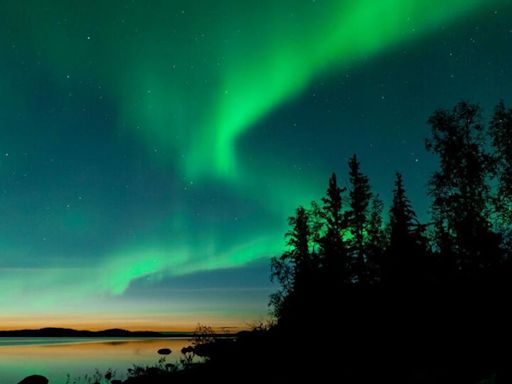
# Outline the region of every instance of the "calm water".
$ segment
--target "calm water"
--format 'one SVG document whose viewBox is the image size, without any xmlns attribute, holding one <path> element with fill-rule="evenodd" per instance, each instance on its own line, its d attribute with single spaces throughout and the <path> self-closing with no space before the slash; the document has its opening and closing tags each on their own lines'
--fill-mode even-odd
<svg viewBox="0 0 512 384">
<path fill-rule="evenodd" d="M 118 373 L 116 377 L 122 379 L 126 377 L 126 370 L 134 365 L 154 365 L 160 356 L 156 352 L 161 348 L 169 348 L 173 351 L 171 355 L 166 357 L 168 362 L 174 362 L 182 356 L 180 352 L 181 348 L 191 344 L 191 340 L 186 338 L 146 339 L 139 339 L 131 340 L 110 338 L 106 339 L 66 338 L 0 338 L 0 383 L 5 384 L 16 383 L 26 376 L 37 373 L 50 378 L 50 384 L 63 384 L 67 382 L 68 373 L 72 379 L 83 378 L 79 383 L 84 383 L 83 377 L 87 374 L 92 374 L 97 369 L 104 371 L 110 368 L 115 369 Z"/>
</svg>

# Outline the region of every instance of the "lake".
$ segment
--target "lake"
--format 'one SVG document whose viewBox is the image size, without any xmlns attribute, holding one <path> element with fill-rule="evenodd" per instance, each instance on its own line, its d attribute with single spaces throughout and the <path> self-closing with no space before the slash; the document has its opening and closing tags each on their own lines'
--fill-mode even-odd
<svg viewBox="0 0 512 384">
<path fill-rule="evenodd" d="M 166 357 L 167 362 L 175 362 L 182 356 L 180 350 L 184 347 L 190 345 L 192 340 L 187 338 L 133 339 L 97 338 L 0 338 L 0 383 L 4 384 L 17 383 L 23 378 L 32 374 L 40 374 L 45 376 L 50 380 L 50 384 L 67 384 L 67 375 L 71 377 L 70 383 L 86 383 L 83 375 L 94 373 L 96 369 L 103 371 L 111 368 L 117 371 L 116 378 L 126 379 L 126 371 L 135 364 L 140 365 L 155 365 L 160 357 L 156 351 L 161 348 L 168 348 L 172 349 L 172 354 Z"/>
</svg>

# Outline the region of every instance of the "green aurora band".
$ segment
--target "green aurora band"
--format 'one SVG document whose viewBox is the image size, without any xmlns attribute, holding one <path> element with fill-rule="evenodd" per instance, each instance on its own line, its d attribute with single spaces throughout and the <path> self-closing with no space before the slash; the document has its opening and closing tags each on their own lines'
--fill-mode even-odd
<svg viewBox="0 0 512 384">
<path fill-rule="evenodd" d="M 440 27 L 484 6 L 490 6 L 500 1 L 466 0 L 365 0 L 339 1 L 303 2 L 290 1 L 282 2 L 266 1 L 243 5 L 242 9 L 214 20 L 208 30 L 221 31 L 220 35 L 206 36 L 201 44 L 206 49 L 191 60 L 194 65 L 175 75 L 167 69 L 175 58 L 149 55 L 140 67 L 138 82 L 141 88 L 127 88 L 126 93 L 137 98 L 146 93 L 144 100 L 136 105 L 133 118 L 142 122 L 144 128 L 141 132 L 149 143 L 160 142 L 167 143 L 172 153 L 184 147 L 181 160 L 186 177 L 196 178 L 203 176 L 222 177 L 231 181 L 243 183 L 238 172 L 235 140 L 255 123 L 278 106 L 297 95 L 316 78 L 331 70 L 336 70 L 356 64 L 405 43 L 421 38 Z M 155 26 L 158 33 L 167 34 L 166 25 Z M 194 115 L 204 107 L 199 119 Z M 194 75 L 197 64 L 200 76 Z M 232 9 L 226 4 L 220 9 Z M 186 66 L 190 63 L 179 63 Z"/>
<path fill-rule="evenodd" d="M 377 0 L 279 1 L 265 0 L 253 3 L 222 0 L 214 2 L 174 1 L 153 1 L 162 11 L 157 14 L 143 2 L 126 5 L 125 1 L 93 2 L 84 9 L 78 9 L 70 2 L 60 2 L 60 6 L 53 5 L 51 12 L 38 2 L 13 4 L 14 14 L 23 14 L 21 28 L 30 32 L 34 46 L 45 48 L 38 52 L 66 85 L 75 78 L 94 78 L 117 104 L 120 111 L 119 127 L 135 131 L 147 142 L 149 153 L 158 147 L 167 152 L 173 162 L 179 163 L 186 178 L 221 177 L 233 182 L 243 182 L 237 168 L 236 139 L 274 109 L 299 94 L 315 79 L 333 70 L 338 70 L 367 60 L 390 49 L 418 39 L 481 8 L 494 6 L 504 0 Z M 101 57 L 100 63 L 87 64 L 87 60 L 93 53 Z M 55 19 L 67 21 L 55 25 Z"/>
<path fill-rule="evenodd" d="M 116 107 L 117 115 L 112 122 L 122 137 L 135 137 L 143 141 L 149 155 L 163 167 L 175 167 L 184 183 L 207 183 L 217 180 L 249 199 L 270 202 L 271 210 L 284 221 L 296 205 L 318 197 L 319 190 L 310 181 L 318 177 L 311 172 L 300 185 L 278 175 L 278 170 L 266 170 L 269 179 L 275 180 L 272 190 L 256 190 L 254 179 L 237 154 L 237 141 L 253 126 L 280 106 L 298 96 L 315 80 L 334 72 L 365 63 L 376 56 L 440 31 L 446 25 L 462 20 L 477 11 L 504 2 L 500 0 L 349 0 L 286 1 L 264 0 L 253 2 L 220 0 L 211 2 L 177 1 L 126 2 L 122 1 L 90 1 L 80 8 L 72 1 L 52 1 L 51 6 L 35 1 L 5 1 L 6 16 L 1 19 L 12 32 L 26 34 L 27 45 L 20 47 L 24 55 L 42 62 L 54 83 L 65 92 L 80 85 L 77 79 L 86 79 L 101 89 L 105 99 Z M 28 289 L 49 286 L 50 281 L 60 281 L 59 286 L 74 286 L 72 293 L 62 289 L 41 289 L 36 300 L 43 306 L 71 295 L 86 297 L 95 294 L 117 295 L 123 293 L 133 280 L 148 276 L 178 275 L 197 271 L 239 266 L 280 251 L 283 245 L 281 234 L 257 233 L 256 239 L 221 252 L 222 245 L 215 243 L 150 245 L 126 244 L 107 254 L 91 271 L 95 278 L 77 287 L 73 284 L 83 273 L 77 270 L 47 270 L 22 281 L 8 277 L 1 284 L 13 298 L 3 305 L 12 305 Z M 85 211 L 82 216 L 70 219 L 72 225 L 82 226 L 89 221 Z M 21 110 L 26 102 L 21 95 L 15 102 Z M 289 189 L 297 192 L 291 200 L 286 196 Z M 0 93 L 0 100 L 7 100 L 8 95 Z M 10 87 L 9 79 L 0 79 Z M 99 58 L 93 63 L 89 58 L 94 56 Z M 180 218 L 170 217 L 169 223 Z"/>
</svg>

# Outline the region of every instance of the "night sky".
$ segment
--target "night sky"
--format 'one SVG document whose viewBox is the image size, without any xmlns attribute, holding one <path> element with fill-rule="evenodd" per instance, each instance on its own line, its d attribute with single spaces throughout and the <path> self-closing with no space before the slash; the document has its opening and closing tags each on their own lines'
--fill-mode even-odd
<svg viewBox="0 0 512 384">
<path fill-rule="evenodd" d="M 512 0 L 215 0 L 154 1 L 0 0 L 0 328 L 38 327 L 47 325 L 98 328 L 117 326 L 129 328 L 174 329 L 193 328 L 197 322 L 220 326 L 245 326 L 267 317 L 268 296 L 274 288 L 269 281 L 269 258 L 283 251 L 287 219 L 297 206 L 321 198 L 332 170 L 346 183 L 346 160 L 357 152 L 375 190 L 388 202 L 395 170 L 402 171 L 411 200 L 421 217 L 427 217 L 426 181 L 436 162 L 424 149 L 428 117 L 437 107 L 450 107 L 461 99 L 480 102 L 488 114 L 499 100 L 512 101 Z"/>
</svg>

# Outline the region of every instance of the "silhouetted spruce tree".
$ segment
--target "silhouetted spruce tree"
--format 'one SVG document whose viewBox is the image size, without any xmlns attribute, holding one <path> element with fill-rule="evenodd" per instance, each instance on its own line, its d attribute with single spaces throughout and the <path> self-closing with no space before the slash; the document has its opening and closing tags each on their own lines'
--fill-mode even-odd
<svg viewBox="0 0 512 384">
<path fill-rule="evenodd" d="M 368 218 L 370 200 L 372 196 L 368 177 L 361 172 L 360 164 L 355 154 L 349 159 L 349 177 L 350 187 L 349 198 L 349 209 L 346 213 L 346 218 L 349 228 L 350 233 L 349 246 L 353 264 L 353 277 L 360 284 L 364 285 L 368 283 L 368 274 L 366 248 L 366 235 L 369 221 Z"/>
<path fill-rule="evenodd" d="M 326 195 L 322 200 L 323 204 L 319 212 L 325 223 L 325 229 L 319 240 L 322 265 L 322 269 L 325 275 L 328 284 L 338 286 L 343 284 L 348 278 L 348 266 L 346 246 L 343 239 L 343 234 L 346 229 L 342 211 L 343 207 L 342 194 L 345 190 L 338 186 L 336 175 L 334 172 L 330 178 Z"/>
<path fill-rule="evenodd" d="M 389 221 L 389 246 L 387 250 L 387 261 L 386 276 L 387 282 L 393 285 L 409 284 L 421 281 L 420 277 L 425 251 L 426 242 L 422 232 L 422 226 L 419 225 L 416 215 L 406 194 L 401 173 L 396 173 L 395 183 Z"/>
<path fill-rule="evenodd" d="M 487 214 L 489 191 L 488 179 L 493 163 L 490 155 L 485 151 L 485 147 L 480 106 L 461 101 L 450 111 L 441 109 L 434 112 L 428 121 L 432 129 L 432 137 L 426 141 L 426 149 L 438 156 L 440 169 L 434 173 L 430 181 L 429 194 L 433 197 L 432 212 L 437 231 L 436 236 L 437 244 L 442 254 L 451 254 L 455 256 L 456 270 L 475 276 L 476 272 L 495 263 L 499 254 L 498 246 L 499 238 L 491 229 Z"/>
<path fill-rule="evenodd" d="M 369 210 L 369 217 L 367 233 L 367 241 L 366 248 L 370 273 L 370 283 L 379 283 L 381 280 L 384 251 L 387 246 L 387 241 L 386 234 L 384 230 L 382 214 L 384 205 L 378 194 L 372 198 Z"/>
<path fill-rule="evenodd" d="M 281 289 L 271 297 L 271 304 L 274 309 L 274 315 L 279 319 L 288 319 L 298 317 L 304 311 L 308 304 L 304 299 L 307 294 L 313 273 L 314 266 L 309 244 L 311 238 L 311 234 L 309 226 L 309 214 L 303 207 L 299 207 L 296 211 L 295 216 L 289 218 L 289 224 L 292 228 L 286 233 L 288 249 L 279 257 L 273 258 L 271 262 L 271 277 L 280 283 Z"/>
<path fill-rule="evenodd" d="M 497 188 L 496 205 L 500 229 L 509 232 L 512 225 L 512 108 L 507 110 L 503 101 L 496 106 L 489 130 L 495 152 L 494 157 L 497 168 Z"/>
</svg>

